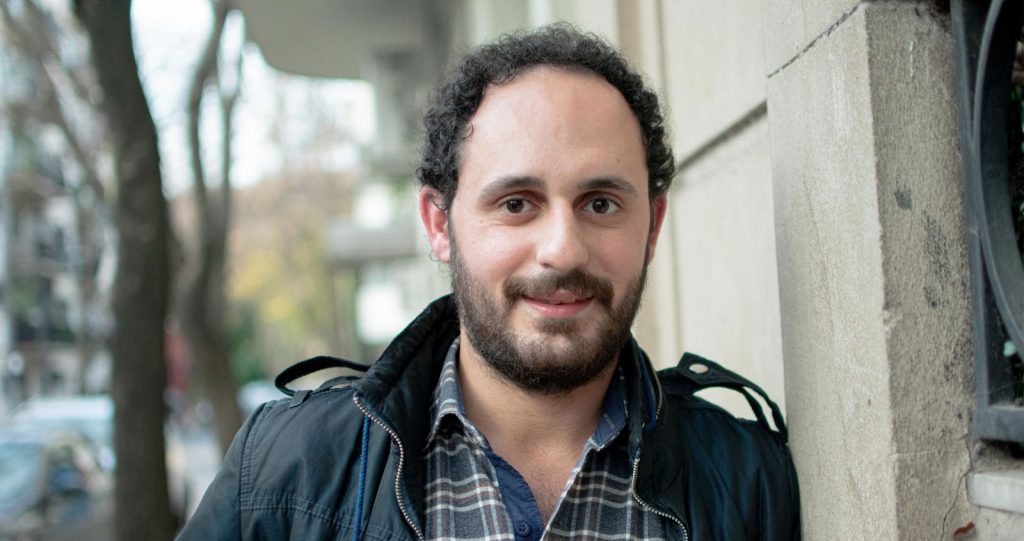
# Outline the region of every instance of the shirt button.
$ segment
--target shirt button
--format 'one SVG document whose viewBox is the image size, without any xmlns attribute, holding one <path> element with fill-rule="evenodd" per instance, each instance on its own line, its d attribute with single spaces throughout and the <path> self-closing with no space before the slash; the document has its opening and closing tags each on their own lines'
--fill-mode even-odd
<svg viewBox="0 0 1024 541">
<path fill-rule="evenodd" d="M 529 524 L 522 521 L 515 524 L 515 531 L 516 535 L 521 536 L 528 536 L 531 530 Z"/>
</svg>

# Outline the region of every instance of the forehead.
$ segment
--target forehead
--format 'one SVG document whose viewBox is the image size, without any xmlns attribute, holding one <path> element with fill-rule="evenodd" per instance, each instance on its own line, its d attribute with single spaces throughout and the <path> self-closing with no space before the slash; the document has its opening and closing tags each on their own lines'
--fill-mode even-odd
<svg viewBox="0 0 1024 541">
<path fill-rule="evenodd" d="M 489 87 L 469 124 L 469 134 L 461 148 L 460 187 L 508 176 L 534 177 L 550 182 L 564 179 L 575 183 L 590 178 L 616 176 L 642 185 L 642 192 L 646 194 L 646 161 L 640 126 L 621 93 L 603 78 L 590 72 L 579 72 L 543 66 L 528 70 L 506 83 Z"/>
<path fill-rule="evenodd" d="M 528 107 L 530 111 L 570 112 L 583 108 L 592 113 L 597 113 L 602 117 L 613 117 L 619 120 L 633 119 L 633 115 L 620 91 L 598 74 L 584 69 L 572 69 L 555 66 L 542 65 L 527 69 L 506 82 L 488 86 L 473 119 L 482 120 L 490 115 L 510 112 L 507 108 L 521 112 L 520 107 Z"/>
</svg>

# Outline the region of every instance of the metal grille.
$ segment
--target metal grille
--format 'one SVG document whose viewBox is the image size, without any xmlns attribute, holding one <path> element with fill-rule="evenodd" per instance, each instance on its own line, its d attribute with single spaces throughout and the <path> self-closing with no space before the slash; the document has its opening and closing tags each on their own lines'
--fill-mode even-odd
<svg viewBox="0 0 1024 541">
<path fill-rule="evenodd" d="M 1022 209 L 1012 207 L 1010 183 L 1010 129 L 1020 130 L 1019 116 L 1017 126 L 1011 126 L 1011 77 L 1022 26 L 1022 2 L 1018 0 L 952 0 L 951 11 L 956 47 L 960 118 L 960 136 L 966 212 L 966 235 L 970 269 L 977 400 L 972 429 L 979 438 L 1024 443 L 1024 371 L 1020 362 L 1024 349 L 1024 265 L 1014 221 Z"/>
</svg>

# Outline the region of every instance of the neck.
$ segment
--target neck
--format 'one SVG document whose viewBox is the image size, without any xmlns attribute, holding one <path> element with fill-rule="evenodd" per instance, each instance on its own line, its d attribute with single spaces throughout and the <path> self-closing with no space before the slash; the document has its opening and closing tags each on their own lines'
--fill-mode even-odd
<svg viewBox="0 0 1024 541">
<path fill-rule="evenodd" d="M 592 435 L 600 418 L 604 397 L 615 371 L 615 363 L 611 364 L 592 381 L 563 394 L 546 394 L 527 391 L 517 386 L 494 371 L 472 346 L 464 334 L 460 340 L 459 363 L 459 378 L 466 415 L 487 438 L 492 448 L 502 457 L 557 453 L 577 456 L 586 440 Z"/>
</svg>

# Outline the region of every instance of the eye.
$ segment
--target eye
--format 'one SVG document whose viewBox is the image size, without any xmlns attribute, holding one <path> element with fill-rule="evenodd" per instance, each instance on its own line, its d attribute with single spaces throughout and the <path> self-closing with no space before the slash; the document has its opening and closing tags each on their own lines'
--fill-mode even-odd
<svg viewBox="0 0 1024 541">
<path fill-rule="evenodd" d="M 615 212 L 620 208 L 618 204 L 609 198 L 603 197 L 595 197 L 586 204 L 584 208 L 596 214 L 609 214 Z"/>
<path fill-rule="evenodd" d="M 524 212 L 530 208 L 530 203 L 521 198 L 510 198 L 501 202 L 500 206 L 502 209 L 510 214 L 519 214 Z"/>
</svg>

